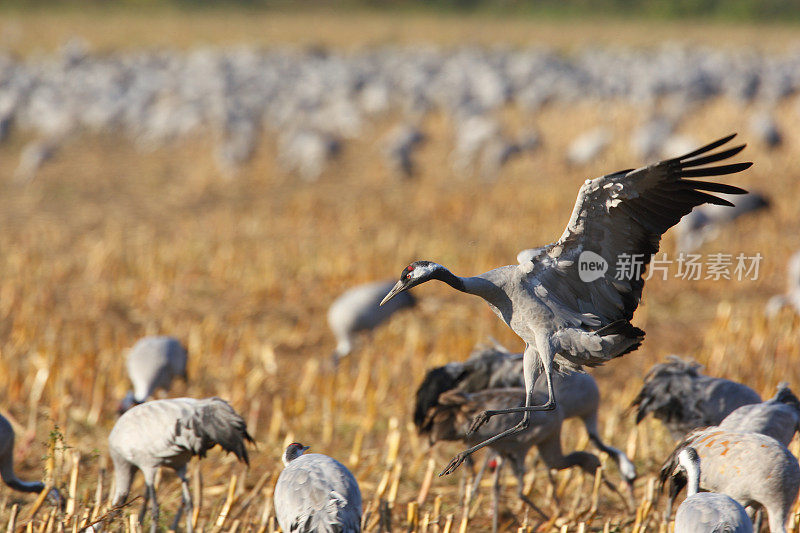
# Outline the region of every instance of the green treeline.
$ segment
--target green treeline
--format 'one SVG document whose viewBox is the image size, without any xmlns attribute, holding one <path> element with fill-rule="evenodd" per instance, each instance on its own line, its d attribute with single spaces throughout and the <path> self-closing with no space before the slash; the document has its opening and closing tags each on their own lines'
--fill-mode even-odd
<svg viewBox="0 0 800 533">
<path fill-rule="evenodd" d="M 517 15 L 557 17 L 584 17 L 599 16 L 676 19 L 691 18 L 748 21 L 800 21 L 800 0 L 427 0 L 421 1 L 401 0 L 174 0 L 0 0 L 0 6 L 8 8 L 78 8 L 89 7 L 114 9 L 120 7 L 156 8 L 161 7 L 186 9 L 199 8 L 232 8 L 292 10 L 296 9 L 361 10 L 421 12 L 462 12 L 491 15 Z"/>
</svg>

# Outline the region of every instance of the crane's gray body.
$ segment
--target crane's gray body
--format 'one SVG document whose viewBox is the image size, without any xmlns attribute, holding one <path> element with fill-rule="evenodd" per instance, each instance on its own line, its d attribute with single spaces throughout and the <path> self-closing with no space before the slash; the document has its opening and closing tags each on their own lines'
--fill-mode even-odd
<svg viewBox="0 0 800 533">
<path fill-rule="evenodd" d="M 193 456 L 205 457 L 207 451 L 218 444 L 226 451 L 233 452 L 241 461 L 249 462 L 244 441 L 251 441 L 244 421 L 227 402 L 218 398 L 195 399 L 191 398 L 178 398 L 152 401 L 131 408 L 120 417 L 109 435 L 109 449 L 115 472 L 115 491 L 112 500 L 113 506 L 121 505 L 127 498 L 136 468 L 142 471 L 147 489 L 144 504 L 145 508 L 149 499 L 153 500 L 151 531 L 155 532 L 158 516 L 158 506 L 153 485 L 158 468 L 164 466 L 174 469 L 182 481 L 184 507 L 190 512 L 192 503 L 186 475 L 186 466 Z M 187 530 L 191 530 L 191 513 L 187 512 Z M 180 516 L 180 512 L 176 518 L 176 525 Z"/>
<path fill-rule="evenodd" d="M 723 533 L 752 533 L 753 528 L 745 509 L 733 499 L 724 494 L 709 492 L 703 492 L 687 497 L 680 506 L 676 514 L 674 533 L 707 533 L 712 532 Z"/>
<path fill-rule="evenodd" d="M 431 443 L 442 441 L 461 441 L 469 445 L 481 442 L 505 428 L 518 423 L 524 414 L 519 412 L 497 415 L 472 433 L 467 433 L 475 415 L 483 411 L 511 405 L 523 405 L 527 393 L 524 388 L 505 388 L 500 389 L 489 389 L 473 393 L 452 390 L 441 395 L 439 405 L 433 408 L 423 433 L 427 433 Z M 526 454 L 536 445 L 540 457 L 548 468 L 560 470 L 576 466 L 593 476 L 600 465 L 599 458 L 590 452 L 578 451 L 564 455 L 560 441 L 561 429 L 564 416 L 559 403 L 553 410 L 533 412 L 529 426 L 522 432 L 490 443 L 489 447 L 499 455 L 503 461 L 509 463 L 518 482 L 517 487 L 517 496 L 540 514 L 546 516 L 523 492 Z M 495 475 L 494 492 L 494 511 L 493 530 L 497 531 L 497 503 L 499 496 L 499 472 Z M 546 391 L 536 393 L 536 400 L 544 400 L 548 395 Z"/>
<path fill-rule="evenodd" d="M 357 481 L 346 467 L 331 457 L 321 454 L 312 453 L 302 455 L 290 461 L 279 476 L 274 493 L 274 503 L 277 520 L 285 533 L 357 533 L 361 531 L 362 498 Z"/>
<path fill-rule="evenodd" d="M 127 396 L 123 403 L 122 410 L 126 409 L 135 404 L 142 403 L 158 389 L 169 389 L 173 379 L 177 377 L 186 378 L 187 352 L 179 340 L 168 336 L 151 336 L 140 339 L 129 352 L 126 359 L 126 367 L 133 386 L 133 392 Z"/>
<path fill-rule="evenodd" d="M 637 424 L 650 413 L 665 424 L 674 440 L 681 439 L 686 433 L 698 427 L 713 426 L 720 424 L 724 418 L 741 406 L 762 402 L 760 396 L 753 390 L 745 385 L 727 379 L 705 376 L 699 372 L 701 365 L 671 355 L 667 362 L 654 365 L 646 376 L 644 385 L 632 404 L 637 410 Z"/>
<path fill-rule="evenodd" d="M 508 388 L 506 389 L 489 389 L 474 393 L 466 394 L 458 392 L 446 393 L 442 399 L 442 406 L 458 406 L 458 411 L 443 408 L 439 415 L 434 416 L 434 430 L 431 434 L 432 441 L 447 440 L 461 440 L 470 445 L 480 442 L 506 428 L 518 423 L 523 413 L 502 414 L 492 418 L 474 433 L 466 435 L 474 416 L 481 411 L 511 405 L 520 405 L 524 402 L 525 392 L 523 388 Z M 560 431 L 564 416 L 563 411 L 559 405 L 553 410 L 534 413 L 529 428 L 515 436 L 497 441 L 489 446 L 503 456 L 524 469 L 524 459 L 531 447 L 537 446 L 541 456 L 548 468 L 559 469 L 567 468 L 575 464 L 569 464 L 561 450 Z M 443 424 L 445 411 L 451 411 L 451 424 Z M 540 400 L 547 394 L 538 392 L 535 396 Z"/>
<path fill-rule="evenodd" d="M 13 466 L 13 454 L 15 439 L 15 434 L 9 421 L 0 414 L 0 476 L 5 484 L 14 490 L 25 492 L 41 492 L 46 486 L 40 482 L 26 482 L 19 479 L 16 475 Z"/>
<path fill-rule="evenodd" d="M 783 383 L 774 397 L 764 402 L 742 406 L 730 413 L 719 425 L 722 430 L 758 433 L 772 437 L 785 446 L 788 446 L 795 434 L 800 428 L 800 403 L 796 397 L 786 385 Z"/>
<path fill-rule="evenodd" d="M 361 285 L 351 288 L 336 299 L 329 308 L 327 317 L 329 326 L 336 338 L 337 344 L 334 355 L 337 359 L 349 354 L 353 349 L 356 335 L 360 332 L 374 329 L 399 310 L 413 307 L 416 302 L 412 294 L 405 293 L 382 306 L 379 305 L 382 299 L 395 283 L 391 281 L 380 281 Z"/>
<path fill-rule="evenodd" d="M 418 390 L 415 408 L 415 423 L 419 429 L 423 429 L 429 412 L 437 405 L 439 396 L 449 390 L 470 393 L 490 389 L 524 387 L 522 360 L 523 353 L 511 353 L 501 346 L 497 345 L 489 348 L 475 348 L 467 361 L 451 363 L 429 371 Z M 564 419 L 581 418 L 592 443 L 600 450 L 610 455 L 626 479 L 631 482 L 637 478 L 635 466 L 622 451 L 607 445 L 600 438 L 598 424 L 598 414 L 600 402 L 600 391 L 594 378 L 588 372 L 557 373 L 553 377 L 554 393 Z M 540 376 L 535 385 L 535 391 L 541 395 L 547 394 L 546 383 Z"/>
<path fill-rule="evenodd" d="M 761 506 L 767 511 L 771 533 L 785 533 L 785 524 L 800 488 L 800 467 L 797 460 L 787 448 L 771 437 L 759 434 L 728 431 L 715 427 L 692 432 L 676 449 L 661 469 L 661 477 L 664 482 L 676 468 L 680 451 L 687 447 L 693 447 L 699 456 L 702 467 L 700 473 L 700 489 L 727 494 L 743 506 Z M 670 503 L 680 490 L 680 485 L 675 484 L 670 492 Z"/>
</svg>

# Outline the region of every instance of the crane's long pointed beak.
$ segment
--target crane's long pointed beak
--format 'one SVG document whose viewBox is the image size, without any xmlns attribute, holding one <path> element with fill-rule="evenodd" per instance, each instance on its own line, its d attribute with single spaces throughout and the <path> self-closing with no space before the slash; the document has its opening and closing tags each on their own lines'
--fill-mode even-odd
<svg viewBox="0 0 800 533">
<path fill-rule="evenodd" d="M 379 306 L 383 305 L 390 300 L 397 294 L 404 290 L 404 286 L 402 280 L 399 280 L 389 292 L 383 299 L 380 303 Z"/>
</svg>

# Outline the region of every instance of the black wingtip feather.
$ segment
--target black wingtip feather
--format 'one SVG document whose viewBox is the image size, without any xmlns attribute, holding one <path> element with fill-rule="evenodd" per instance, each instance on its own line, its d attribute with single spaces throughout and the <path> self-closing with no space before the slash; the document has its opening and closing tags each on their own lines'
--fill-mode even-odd
<svg viewBox="0 0 800 533">
<path fill-rule="evenodd" d="M 692 189 L 717 193 L 730 194 L 748 194 L 747 190 L 734 186 L 722 183 L 701 181 L 692 181 L 690 184 Z"/>
<path fill-rule="evenodd" d="M 741 152 L 746 147 L 746 143 L 714 154 L 713 154 L 688 160 L 681 160 L 681 167 L 684 168 L 699 166 L 717 162 L 734 156 Z"/>
<path fill-rule="evenodd" d="M 682 169 L 679 173 L 679 177 L 686 178 L 699 177 L 718 176 L 736 173 L 744 170 L 752 166 L 752 162 L 745 162 L 741 163 L 737 163 L 712 167 L 686 169 Z"/>
<path fill-rule="evenodd" d="M 725 144 L 734 138 L 738 134 L 734 133 L 729 135 L 686 154 L 685 154 L 674 159 L 674 161 L 684 162 L 684 161 L 705 153 Z"/>
</svg>

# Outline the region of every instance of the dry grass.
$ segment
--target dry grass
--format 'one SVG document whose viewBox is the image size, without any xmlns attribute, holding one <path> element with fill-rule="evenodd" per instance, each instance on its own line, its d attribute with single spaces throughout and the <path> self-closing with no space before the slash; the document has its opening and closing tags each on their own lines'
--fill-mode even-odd
<svg viewBox="0 0 800 533">
<path fill-rule="evenodd" d="M 123 352 L 144 334 L 166 333 L 182 338 L 190 349 L 189 385 L 177 384 L 175 395 L 225 397 L 244 415 L 259 445 L 249 470 L 214 452 L 192 472 L 202 496 L 198 522 L 204 530 L 270 530 L 270 494 L 281 465 L 279 458 L 285 442 L 296 439 L 349 464 L 360 482 L 370 531 L 376 530 L 378 500 L 388 501 L 395 528 L 405 530 L 410 506 L 419 532 L 425 522 L 439 520 L 426 531 L 488 530 L 488 490 L 484 490 L 466 519 L 458 497 L 461 474 L 435 479 L 425 501 L 414 507 L 431 464 L 426 447 L 415 435 L 410 417 L 415 389 L 427 368 L 465 357 L 473 345 L 491 335 L 516 350 L 521 342 L 479 301 L 433 283 L 419 289 L 423 309 L 400 316 L 366 342 L 335 374 L 325 364 L 334 344 L 325 324 L 326 306 L 345 288 L 371 279 L 395 277 L 408 261 L 422 257 L 440 262 L 462 275 L 513 262 L 517 251 L 559 236 L 583 179 L 640 163 L 630 159 L 625 132 L 636 123 L 636 110 L 624 105 L 584 105 L 548 108 L 535 117 L 508 110 L 511 127 L 536 124 L 547 143 L 544 149 L 509 166 L 497 183 L 487 184 L 451 175 L 448 157 L 452 133 L 447 118 L 432 115 L 425 125 L 431 139 L 420 155 L 422 174 L 416 181 L 396 182 L 382 166 L 376 143 L 391 121 L 371 126 L 315 184 L 304 184 L 277 169 L 273 140 L 265 138 L 253 162 L 233 181 L 219 178 L 210 156 L 211 139 L 200 138 L 144 153 L 113 135 L 75 139 L 25 188 L 10 179 L 25 135 L 18 132 L 0 148 L 0 370 L 1 409 L 14 420 L 18 432 L 17 457 L 20 476 L 49 479 L 74 498 L 72 516 L 54 516 L 46 503 L 33 515 L 35 498 L 0 489 L 0 525 L 15 515 L 17 528 L 29 531 L 73 530 L 103 510 L 110 483 L 106 438 L 114 422 L 116 403 L 128 387 L 123 368 Z M 731 182 L 769 192 L 776 199 L 773 213 L 743 221 L 704 250 L 759 253 L 765 257 L 758 282 L 650 280 L 634 322 L 649 333 L 642 349 L 595 371 L 604 397 L 603 430 L 610 443 L 629 451 L 642 475 L 636 491 L 642 506 L 636 514 L 626 511 L 615 496 L 601 489 L 596 513 L 590 512 L 592 481 L 573 471 L 558 474 L 561 507 L 557 507 L 540 464 L 528 476 L 531 497 L 558 519 L 540 530 L 552 531 L 584 522 L 589 528 L 658 529 L 663 504 L 650 503 L 652 476 L 672 445 L 661 425 L 649 420 L 637 428 L 626 410 L 648 367 L 670 353 L 689 354 L 707 366 L 707 373 L 744 381 L 766 396 L 781 379 L 800 384 L 800 321 L 787 313 L 767 322 L 761 312 L 768 296 L 783 289 L 786 259 L 800 244 L 797 167 L 800 137 L 795 104 L 783 103 L 780 116 L 790 144 L 773 153 L 753 144 L 744 153 L 757 164 Z M 597 123 L 609 124 L 620 134 L 604 159 L 584 168 L 567 169 L 560 158 L 571 137 Z M 718 101 L 701 109 L 681 127 L 702 142 L 744 128 L 745 114 L 738 103 Z M 510 487 L 503 502 L 505 531 L 539 524 L 520 507 Z M 167 471 L 158 490 L 166 525 L 180 502 L 179 482 Z M 571 421 L 562 437 L 566 451 L 586 447 L 584 431 Z M 432 464 L 438 472 L 460 445 L 437 446 Z M 56 426 L 63 438 L 46 462 L 48 434 Z M 620 479 L 612 464 L 607 475 Z"/>
<path fill-rule="evenodd" d="M 800 26 L 789 24 L 749 24 L 678 21 L 624 21 L 612 19 L 554 20 L 520 16 L 484 16 L 457 14 L 395 13 L 388 16 L 380 13 L 342 12 L 320 9 L 304 12 L 213 10 L 192 11 L 116 9 L 109 7 L 101 11 L 91 10 L 24 11 L 4 10 L 0 19 L 0 45 L 14 53 L 27 54 L 53 50 L 70 37 L 79 36 L 87 40 L 95 50 L 102 51 L 133 47 L 186 47 L 209 44 L 224 45 L 248 44 L 265 46 L 286 44 L 349 47 L 394 43 L 415 45 L 421 42 L 448 46 L 469 43 L 488 45 L 548 45 L 566 49 L 599 44 L 617 44 L 651 46 L 662 41 L 674 40 L 721 47 L 746 46 L 765 50 L 784 51 L 795 46 L 800 38 Z"/>
</svg>

